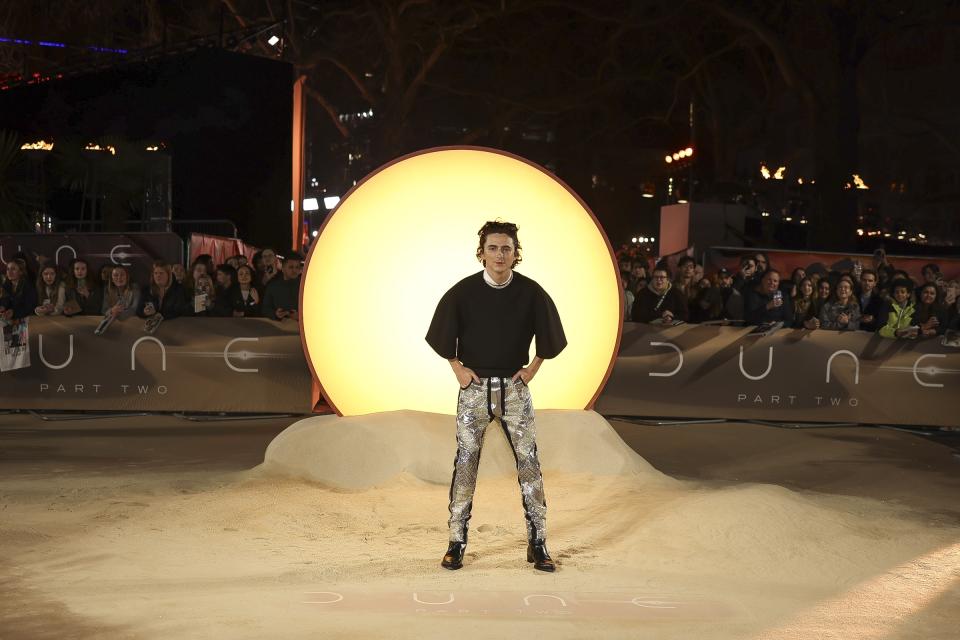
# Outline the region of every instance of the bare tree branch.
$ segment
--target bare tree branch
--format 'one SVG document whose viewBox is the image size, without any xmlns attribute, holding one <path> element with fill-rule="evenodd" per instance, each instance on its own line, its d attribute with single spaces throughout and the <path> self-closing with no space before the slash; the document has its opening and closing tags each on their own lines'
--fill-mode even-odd
<svg viewBox="0 0 960 640">
<path fill-rule="evenodd" d="M 397 10 L 397 14 L 401 16 L 409 9 L 415 6 L 420 5 L 429 4 L 429 0 L 406 0 L 400 4 Z"/>
<path fill-rule="evenodd" d="M 400 102 L 401 106 L 401 112 L 406 113 L 411 108 L 417 93 L 424 82 L 429 71 L 436 65 L 444 51 L 448 48 L 447 42 L 442 39 L 435 46 L 433 50 L 421 66 L 417 74 L 408 84 Z"/>
<path fill-rule="evenodd" d="M 307 94 L 319 104 L 328 114 L 333 125 L 339 132 L 343 138 L 350 138 L 350 133 L 346 126 L 339 119 L 337 111 L 329 101 L 321 94 L 306 83 L 304 87 Z"/>
<path fill-rule="evenodd" d="M 375 105 L 377 102 L 376 98 L 371 94 L 358 74 L 343 62 L 339 59 L 326 52 L 312 56 L 310 60 L 299 68 L 305 71 L 314 70 L 320 62 L 328 62 L 342 71 L 357 89 L 364 100 L 371 105 Z"/>
<path fill-rule="evenodd" d="M 946 148 L 956 155 L 960 156 L 960 145 L 947 133 L 942 128 L 939 124 L 925 117 L 915 114 L 910 114 L 899 112 L 886 113 L 886 117 L 894 118 L 906 122 L 914 123 L 930 134 L 942 144 Z M 883 127 L 878 129 L 883 132 Z"/>
<path fill-rule="evenodd" d="M 760 40 L 770 51 L 784 80 L 789 87 L 797 89 L 809 110 L 814 111 L 818 109 L 819 101 L 817 96 L 808 80 L 804 77 L 787 47 L 780 36 L 753 16 L 742 13 L 721 2 L 714 2 L 701 0 L 701 5 L 718 14 L 734 26 L 747 30 Z"/>
<path fill-rule="evenodd" d="M 248 22 L 240 15 L 235 6 L 233 0 L 222 0 L 223 4 L 227 7 L 234 19 L 244 28 L 248 26 Z M 272 53 L 260 39 L 257 39 L 256 44 L 259 49 L 266 55 L 272 58 Z"/>
</svg>

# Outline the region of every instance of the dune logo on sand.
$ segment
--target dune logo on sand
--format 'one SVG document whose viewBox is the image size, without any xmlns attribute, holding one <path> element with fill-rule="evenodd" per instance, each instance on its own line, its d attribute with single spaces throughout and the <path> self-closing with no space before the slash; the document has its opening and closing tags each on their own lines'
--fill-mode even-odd
<svg viewBox="0 0 960 640">
<path fill-rule="evenodd" d="M 695 596 L 657 593 L 575 592 L 536 593 L 488 591 L 480 592 L 422 592 L 374 592 L 310 591 L 304 593 L 302 604 L 313 606 L 317 611 L 333 613 L 359 612 L 374 613 L 400 613 L 431 616 L 438 615 L 445 617 L 452 615 L 529 619 L 534 618 L 611 618 L 678 619 L 705 616 L 715 620 L 730 617 L 733 612 L 728 605 Z"/>
</svg>

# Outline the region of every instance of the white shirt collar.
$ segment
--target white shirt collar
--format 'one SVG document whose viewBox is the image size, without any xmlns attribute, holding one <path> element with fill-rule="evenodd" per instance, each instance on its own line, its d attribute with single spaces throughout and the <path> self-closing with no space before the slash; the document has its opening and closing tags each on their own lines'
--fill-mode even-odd
<svg viewBox="0 0 960 640">
<path fill-rule="evenodd" d="M 514 275 L 512 269 L 507 280 L 503 283 L 496 283 L 486 270 L 484 268 L 483 273 L 483 277 L 486 283 L 493 288 L 500 289 L 504 288 L 509 285 L 512 281 Z"/>
</svg>

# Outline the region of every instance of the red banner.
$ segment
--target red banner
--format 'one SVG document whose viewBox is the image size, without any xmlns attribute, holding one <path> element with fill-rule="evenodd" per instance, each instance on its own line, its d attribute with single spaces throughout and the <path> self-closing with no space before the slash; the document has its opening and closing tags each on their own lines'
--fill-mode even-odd
<svg viewBox="0 0 960 640">
<path fill-rule="evenodd" d="M 706 273 L 712 273 L 724 266 L 734 274 L 739 270 L 739 258 L 744 255 L 754 255 L 759 252 L 767 253 L 769 260 L 769 265 L 778 270 L 783 278 L 789 278 L 794 269 L 799 268 L 809 270 L 811 266 L 819 263 L 827 271 L 835 269 L 839 271 L 849 270 L 853 260 L 859 260 L 865 268 L 874 268 L 873 254 L 837 253 L 815 253 L 742 248 L 712 247 L 705 252 L 704 265 Z M 940 256 L 936 257 L 921 257 L 888 255 L 887 260 L 896 269 L 905 271 L 917 282 L 923 282 L 921 270 L 924 265 L 933 263 L 938 265 L 945 280 L 960 279 L 960 259 Z"/>
<path fill-rule="evenodd" d="M 254 254 L 261 249 L 245 243 L 241 239 L 197 233 L 192 233 L 190 239 L 190 257 L 189 264 L 193 263 L 197 257 L 203 254 L 211 255 L 215 265 L 224 264 L 228 258 L 237 255 L 243 255 L 247 257 L 248 261 L 252 264 Z"/>
</svg>

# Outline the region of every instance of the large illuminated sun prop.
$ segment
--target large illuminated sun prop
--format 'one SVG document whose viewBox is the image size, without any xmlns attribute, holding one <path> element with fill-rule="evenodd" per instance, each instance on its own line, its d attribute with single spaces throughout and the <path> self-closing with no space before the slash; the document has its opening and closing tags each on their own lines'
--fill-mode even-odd
<svg viewBox="0 0 960 640">
<path fill-rule="evenodd" d="M 478 243 L 477 231 L 486 221 L 498 218 L 518 224 L 523 260 L 516 270 L 538 281 L 556 303 L 569 344 L 557 358 L 545 362 L 531 386 L 537 408 L 582 409 L 591 406 L 609 374 L 618 345 L 622 320 L 621 294 L 614 257 L 606 237 L 586 205 L 558 179 L 532 163 L 501 151 L 481 148 L 437 148 L 406 156 L 377 170 L 356 186 L 330 215 L 309 255 L 301 289 L 303 340 L 309 363 L 330 405 L 343 416 L 404 409 L 453 414 L 458 386 L 447 362 L 435 354 L 424 338 L 438 300 L 455 282 L 482 269 L 475 256 Z"/>
</svg>

